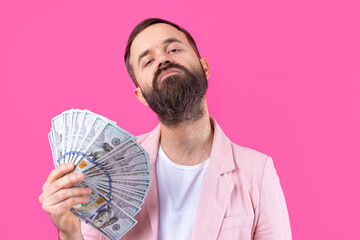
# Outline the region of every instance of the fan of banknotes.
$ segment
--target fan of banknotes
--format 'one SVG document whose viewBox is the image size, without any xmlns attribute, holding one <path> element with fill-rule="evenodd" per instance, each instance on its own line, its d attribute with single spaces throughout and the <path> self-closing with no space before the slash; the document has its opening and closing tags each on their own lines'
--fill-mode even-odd
<svg viewBox="0 0 360 240">
<path fill-rule="evenodd" d="M 87 110 L 71 109 L 53 118 L 51 130 L 48 136 L 52 151 L 55 167 L 65 163 L 73 162 L 75 166 L 74 172 L 84 172 L 85 180 L 74 186 L 83 186 L 92 188 L 92 192 L 88 203 L 74 206 L 71 211 L 83 221 L 96 229 L 106 237 L 111 240 L 119 239 L 138 222 L 133 218 L 140 210 L 151 182 L 150 167 L 148 153 L 137 143 L 136 138 L 116 125 L 116 123 L 104 117 Z"/>
</svg>

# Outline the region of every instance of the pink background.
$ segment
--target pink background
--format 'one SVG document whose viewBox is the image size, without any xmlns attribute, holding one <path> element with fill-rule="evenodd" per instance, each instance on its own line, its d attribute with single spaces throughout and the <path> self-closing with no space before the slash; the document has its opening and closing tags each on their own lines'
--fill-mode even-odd
<svg viewBox="0 0 360 240">
<path fill-rule="evenodd" d="M 53 166 L 47 135 L 50 129 L 51 118 L 70 108 L 86 108 L 118 122 L 119 126 L 136 135 L 151 130 L 157 123 L 157 117 L 136 100 L 133 94 L 134 86 L 127 74 L 123 60 L 124 51 L 128 35 L 135 24 L 148 17 L 160 17 L 174 21 L 189 30 L 197 42 L 201 55 L 206 57 L 211 67 L 208 98 L 210 112 L 230 138 L 240 145 L 252 148 L 272 156 L 286 197 L 294 239 L 359 239 L 359 209 L 360 112 L 360 18 L 358 1 L 284 1 L 155 1 L 0 1 L 0 87 L 2 165 L 0 169 L 1 195 L 0 239 L 56 239 L 56 229 L 38 201 L 41 188 Z"/>
</svg>

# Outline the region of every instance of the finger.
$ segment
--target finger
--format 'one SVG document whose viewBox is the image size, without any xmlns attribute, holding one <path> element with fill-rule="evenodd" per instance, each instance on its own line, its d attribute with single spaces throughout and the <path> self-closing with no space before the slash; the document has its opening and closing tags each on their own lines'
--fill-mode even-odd
<svg viewBox="0 0 360 240">
<path fill-rule="evenodd" d="M 85 187 L 70 187 L 72 188 L 62 189 L 60 190 L 51 196 L 47 199 L 47 203 L 50 207 L 51 206 L 58 204 L 63 201 L 64 201 L 69 198 L 83 196 L 91 194 L 92 191 L 91 188 Z"/>
<path fill-rule="evenodd" d="M 52 195 L 58 191 L 62 189 L 69 188 L 75 184 L 81 182 L 83 179 L 84 181 L 85 175 L 82 173 L 74 173 L 67 175 L 60 178 L 55 181 L 47 188 L 46 192 L 47 196 L 51 196 Z"/>
<path fill-rule="evenodd" d="M 74 169 L 74 164 L 72 163 L 66 163 L 68 164 L 63 164 L 52 170 L 49 175 L 44 185 L 43 186 L 42 190 L 45 191 L 52 183 L 66 174 L 70 172 Z"/>
<path fill-rule="evenodd" d="M 73 197 L 69 198 L 64 201 L 63 201 L 56 205 L 57 206 L 63 209 L 70 210 L 73 206 L 84 203 L 88 203 L 89 201 L 89 197 L 85 196 L 80 196 L 78 197 Z"/>
<path fill-rule="evenodd" d="M 51 214 L 60 215 L 65 212 L 69 211 L 72 207 L 78 204 L 87 203 L 89 202 L 89 197 L 85 196 L 79 196 L 77 197 L 71 197 L 55 205 L 51 206 L 49 206 L 45 204 L 43 205 L 43 209 L 47 212 Z"/>
</svg>

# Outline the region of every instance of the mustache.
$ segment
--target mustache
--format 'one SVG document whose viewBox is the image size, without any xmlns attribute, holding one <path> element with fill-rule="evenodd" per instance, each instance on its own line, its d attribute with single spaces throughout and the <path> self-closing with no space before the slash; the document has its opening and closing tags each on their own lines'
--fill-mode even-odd
<svg viewBox="0 0 360 240">
<path fill-rule="evenodd" d="M 170 68 L 175 68 L 181 71 L 182 72 L 186 72 L 187 69 L 183 66 L 179 64 L 174 63 L 170 63 L 168 64 L 164 67 L 157 70 L 155 74 L 153 79 L 153 83 L 157 82 L 158 80 L 159 75 L 164 71 L 165 71 Z"/>
</svg>

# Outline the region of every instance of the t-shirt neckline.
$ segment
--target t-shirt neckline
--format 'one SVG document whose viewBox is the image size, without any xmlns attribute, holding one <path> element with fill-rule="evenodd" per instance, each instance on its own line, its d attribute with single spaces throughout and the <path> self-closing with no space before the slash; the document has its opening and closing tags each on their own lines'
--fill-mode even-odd
<svg viewBox="0 0 360 240">
<path fill-rule="evenodd" d="M 182 165 L 175 163 L 168 158 L 168 157 L 163 150 L 160 144 L 159 143 L 159 148 L 158 153 L 163 160 L 168 164 L 173 167 L 182 170 L 189 171 L 202 169 L 207 167 L 209 163 L 210 157 L 204 161 L 198 164 L 190 166 L 186 165 Z"/>
</svg>

